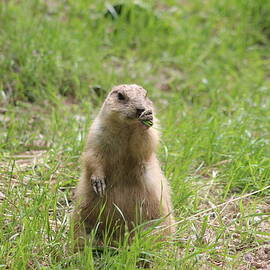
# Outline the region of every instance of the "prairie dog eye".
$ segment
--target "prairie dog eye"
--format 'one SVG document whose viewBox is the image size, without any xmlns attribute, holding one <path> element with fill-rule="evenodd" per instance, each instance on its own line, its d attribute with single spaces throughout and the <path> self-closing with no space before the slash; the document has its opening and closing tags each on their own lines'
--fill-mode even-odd
<svg viewBox="0 0 270 270">
<path fill-rule="evenodd" d="M 120 92 L 117 94 L 118 100 L 125 100 L 125 96 L 121 93 Z"/>
</svg>

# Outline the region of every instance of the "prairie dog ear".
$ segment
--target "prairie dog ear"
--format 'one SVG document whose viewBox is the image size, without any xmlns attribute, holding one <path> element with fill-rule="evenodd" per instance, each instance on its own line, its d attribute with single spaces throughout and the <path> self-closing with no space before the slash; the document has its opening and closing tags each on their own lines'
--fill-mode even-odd
<svg viewBox="0 0 270 270">
<path fill-rule="evenodd" d="M 124 93 L 121 92 L 121 90 L 114 90 L 110 92 L 109 96 L 114 96 L 114 95 L 118 97 L 119 100 L 124 99 L 125 99 L 125 97 Z"/>
<path fill-rule="evenodd" d="M 119 90 L 112 90 L 110 93 L 110 95 L 116 94 L 118 91 Z"/>
</svg>

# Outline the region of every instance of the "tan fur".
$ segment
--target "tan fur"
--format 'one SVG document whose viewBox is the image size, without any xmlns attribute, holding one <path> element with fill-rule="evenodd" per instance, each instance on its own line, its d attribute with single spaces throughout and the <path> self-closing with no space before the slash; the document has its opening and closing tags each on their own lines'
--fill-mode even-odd
<svg viewBox="0 0 270 270">
<path fill-rule="evenodd" d="M 152 109 L 152 103 L 146 96 L 146 90 L 137 85 L 120 85 L 113 88 L 106 99 L 98 115 L 91 126 L 89 133 L 85 151 L 82 157 L 83 167 L 82 175 L 75 192 L 76 205 L 73 214 L 75 237 L 78 238 L 85 235 L 98 225 L 96 236 L 101 240 L 105 231 L 115 231 L 112 235 L 113 240 L 118 240 L 123 237 L 125 227 L 130 230 L 140 223 L 157 219 L 164 217 L 163 225 L 170 228 L 163 230 L 163 235 L 171 235 L 174 231 L 172 209 L 169 186 L 161 170 L 155 152 L 158 144 L 159 136 L 156 128 L 157 124 L 155 118 L 153 127 L 147 128 L 135 117 L 137 108 Z M 100 196 L 93 191 L 91 180 L 93 176 L 106 179 L 106 190 L 104 196 Z M 124 103 L 117 99 L 117 92 L 124 94 L 127 99 Z"/>
</svg>

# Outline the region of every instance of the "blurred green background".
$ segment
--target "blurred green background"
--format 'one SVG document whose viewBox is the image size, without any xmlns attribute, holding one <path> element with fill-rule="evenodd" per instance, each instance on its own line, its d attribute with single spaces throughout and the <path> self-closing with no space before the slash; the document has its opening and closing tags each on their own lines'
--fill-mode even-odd
<svg viewBox="0 0 270 270">
<path fill-rule="evenodd" d="M 1 1 L 1 33 L 0 37 L 1 59 L 0 65 L 1 75 L 1 89 L 2 97 L 14 101 L 18 100 L 39 101 L 46 99 L 53 101 L 60 95 L 76 97 L 78 100 L 91 96 L 91 88 L 98 85 L 107 90 L 113 84 L 136 82 L 155 92 L 162 91 L 177 93 L 180 102 L 200 102 L 204 105 L 215 103 L 221 105 L 239 101 L 252 96 L 270 85 L 266 77 L 269 67 L 270 6 L 269 1 L 230 0 L 226 1 L 140 1 L 136 2 L 128 1 L 123 3 L 121 13 L 115 20 L 107 14 L 119 2 L 113 2 L 105 4 L 101 1 Z"/>
</svg>

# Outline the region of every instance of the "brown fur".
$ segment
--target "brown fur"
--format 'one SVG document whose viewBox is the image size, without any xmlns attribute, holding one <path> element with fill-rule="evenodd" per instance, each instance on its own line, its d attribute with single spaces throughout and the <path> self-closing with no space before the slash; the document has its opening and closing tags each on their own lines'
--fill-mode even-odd
<svg viewBox="0 0 270 270">
<path fill-rule="evenodd" d="M 163 225 L 170 227 L 162 231 L 166 235 L 174 233 L 172 209 L 169 186 L 161 170 L 155 153 L 159 138 L 156 128 L 157 124 L 155 118 L 153 127 L 147 128 L 136 118 L 136 108 L 152 109 L 152 103 L 146 96 L 146 90 L 136 85 L 120 85 L 112 89 L 105 101 L 100 112 L 94 121 L 90 129 L 85 151 L 82 157 L 83 167 L 82 175 L 75 192 L 76 205 L 73 214 L 75 237 L 78 238 L 88 233 L 98 225 L 96 237 L 102 240 L 104 231 L 115 231 L 112 235 L 113 240 L 118 240 L 123 237 L 125 227 L 130 230 L 140 223 L 164 217 Z M 105 196 L 100 196 L 93 191 L 91 180 L 92 176 L 105 179 L 106 185 Z M 125 95 L 126 101 L 121 101 L 117 99 L 118 91 Z"/>
</svg>

